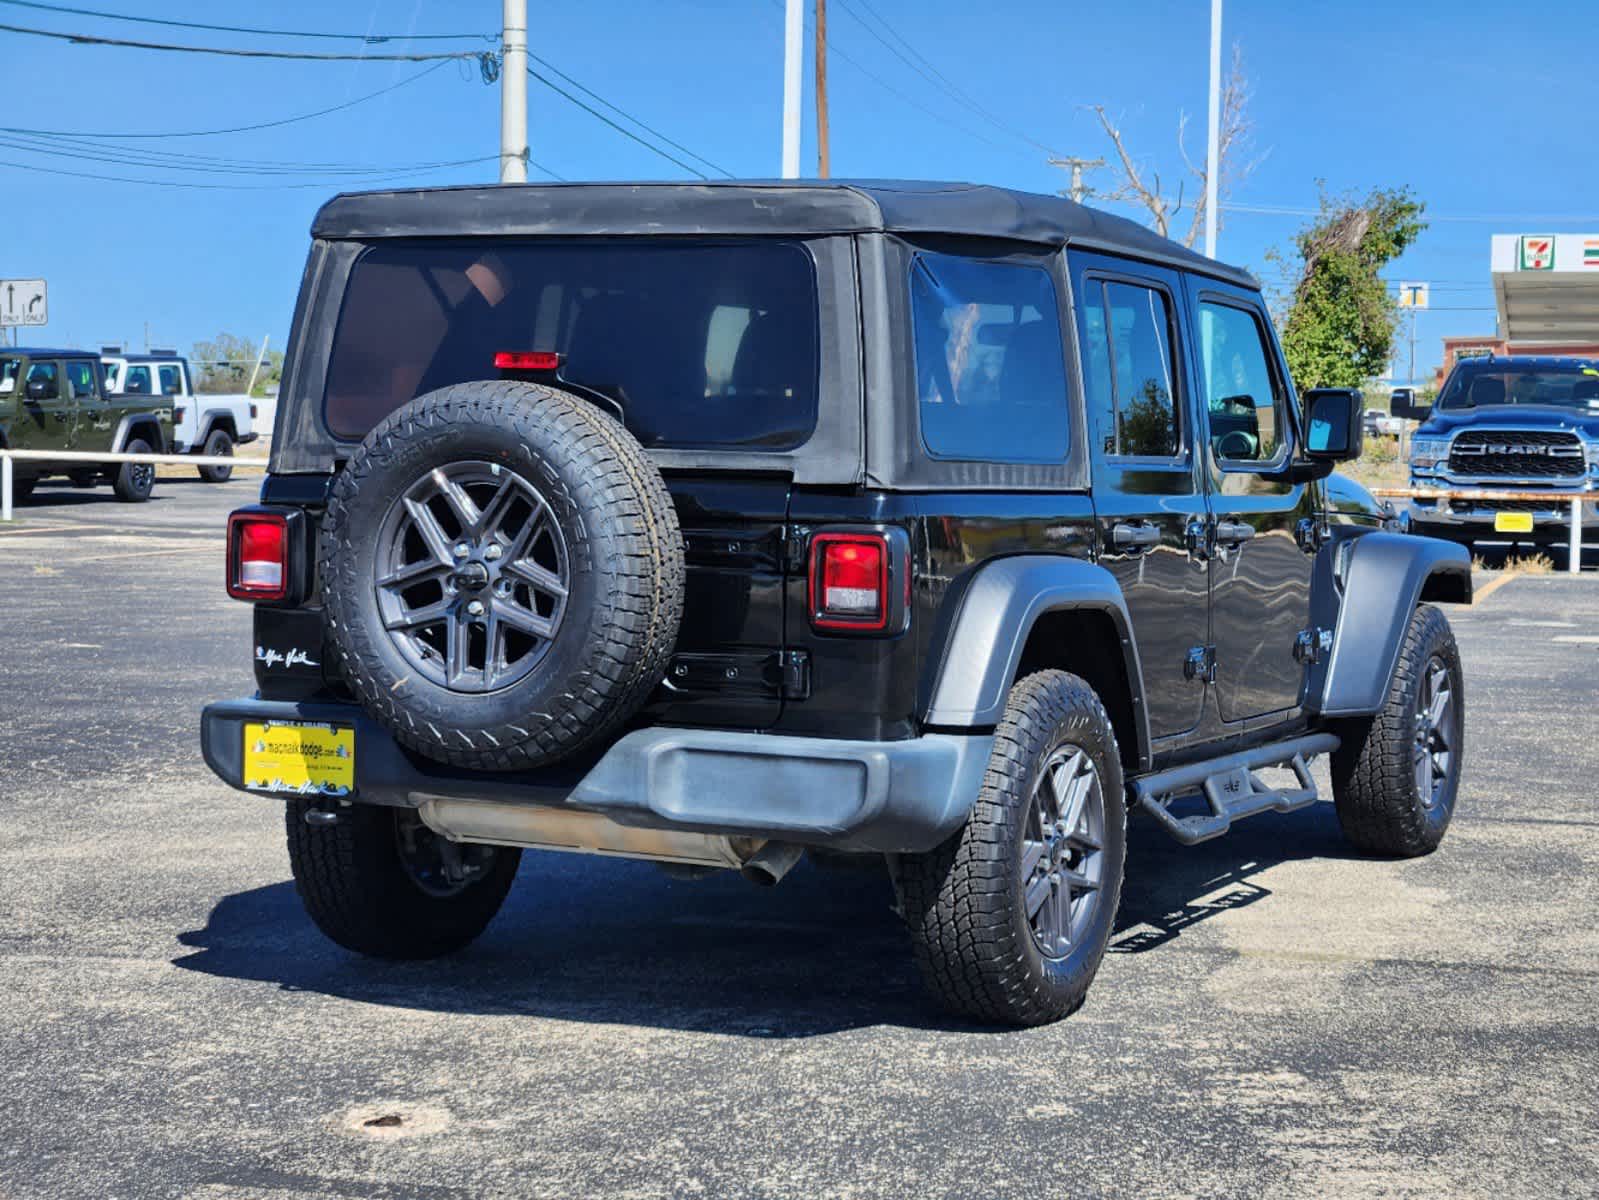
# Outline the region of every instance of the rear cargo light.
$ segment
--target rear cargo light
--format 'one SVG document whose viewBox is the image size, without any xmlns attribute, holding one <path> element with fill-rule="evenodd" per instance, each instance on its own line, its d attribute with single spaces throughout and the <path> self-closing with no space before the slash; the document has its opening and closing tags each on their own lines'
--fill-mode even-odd
<svg viewBox="0 0 1599 1200">
<path fill-rule="evenodd" d="M 516 351 L 501 350 L 494 354 L 494 367 L 499 370 L 554 372 L 561 365 L 562 355 L 556 352 Z"/>
<path fill-rule="evenodd" d="M 887 628 L 892 599 L 889 586 L 891 556 L 888 538 L 880 533 L 818 533 L 811 541 L 808 594 L 812 625 L 819 629 L 867 631 L 879 631 Z"/>
<path fill-rule="evenodd" d="M 289 577 L 289 522 L 285 514 L 246 509 L 235 512 L 229 517 L 227 591 L 232 598 L 249 601 L 281 601 L 287 596 Z"/>
</svg>

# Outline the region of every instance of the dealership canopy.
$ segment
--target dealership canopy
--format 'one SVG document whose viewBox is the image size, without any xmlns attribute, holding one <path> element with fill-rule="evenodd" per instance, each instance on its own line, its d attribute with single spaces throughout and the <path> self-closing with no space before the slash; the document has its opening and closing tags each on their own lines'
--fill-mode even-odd
<svg viewBox="0 0 1599 1200">
<path fill-rule="evenodd" d="M 1554 346 L 1566 343 L 1588 345 L 1599 342 L 1599 232 L 1583 234 L 1497 234 L 1492 237 L 1491 269 L 1497 307 L 1499 336 L 1506 341 Z"/>
</svg>

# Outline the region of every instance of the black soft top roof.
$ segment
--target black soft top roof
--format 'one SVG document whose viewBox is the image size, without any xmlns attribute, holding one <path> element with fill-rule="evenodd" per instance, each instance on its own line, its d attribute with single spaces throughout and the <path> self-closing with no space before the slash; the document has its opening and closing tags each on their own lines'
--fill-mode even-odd
<svg viewBox="0 0 1599 1200">
<path fill-rule="evenodd" d="M 904 181 L 755 181 L 694 183 L 620 183 L 476 186 L 345 193 L 325 203 L 313 221 L 312 237 L 331 239 L 481 235 L 537 236 L 558 235 L 732 235 L 890 232 L 988 237 L 1056 246 L 1070 245 L 1121 253 L 1201 272 L 1252 288 L 1259 286 L 1246 271 L 1211 260 L 1132 221 L 1058 197 L 965 183 Z"/>
<path fill-rule="evenodd" d="M 0 355 L 9 357 L 48 358 L 64 359 L 69 358 L 90 358 L 98 361 L 98 354 L 88 351 L 73 349 L 20 346 L 22 347 L 0 347 Z"/>
</svg>

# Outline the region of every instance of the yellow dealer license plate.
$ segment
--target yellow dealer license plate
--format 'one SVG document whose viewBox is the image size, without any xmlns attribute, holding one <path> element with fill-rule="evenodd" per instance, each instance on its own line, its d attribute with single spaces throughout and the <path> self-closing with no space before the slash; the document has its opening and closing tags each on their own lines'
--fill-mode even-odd
<svg viewBox="0 0 1599 1200">
<path fill-rule="evenodd" d="M 1523 533 L 1529 533 L 1534 530 L 1533 515 L 1529 512 L 1500 512 L 1495 515 L 1494 527 L 1496 532 Z"/>
<path fill-rule="evenodd" d="M 355 729 L 322 723 L 270 722 L 244 724 L 243 757 L 245 786 L 252 790 L 310 796 L 344 796 L 353 792 L 355 780 Z"/>
</svg>

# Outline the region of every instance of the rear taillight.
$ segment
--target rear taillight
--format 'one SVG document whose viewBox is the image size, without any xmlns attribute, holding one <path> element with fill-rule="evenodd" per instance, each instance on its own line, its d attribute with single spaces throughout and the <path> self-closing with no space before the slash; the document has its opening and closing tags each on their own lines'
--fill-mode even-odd
<svg viewBox="0 0 1599 1200">
<path fill-rule="evenodd" d="M 244 509 L 231 514 L 228 526 L 228 561 L 227 592 L 233 598 L 248 601 L 281 601 L 287 597 L 290 583 L 291 549 L 290 521 L 286 514 L 257 509 Z"/>
<path fill-rule="evenodd" d="M 888 536 L 878 533 L 817 533 L 811 540 L 808 595 L 812 626 L 819 629 L 873 632 L 888 629 L 894 599 L 890 584 L 893 554 Z"/>
<path fill-rule="evenodd" d="M 253 403 L 249 407 L 249 412 L 252 422 L 259 418 L 258 406 Z"/>
</svg>

